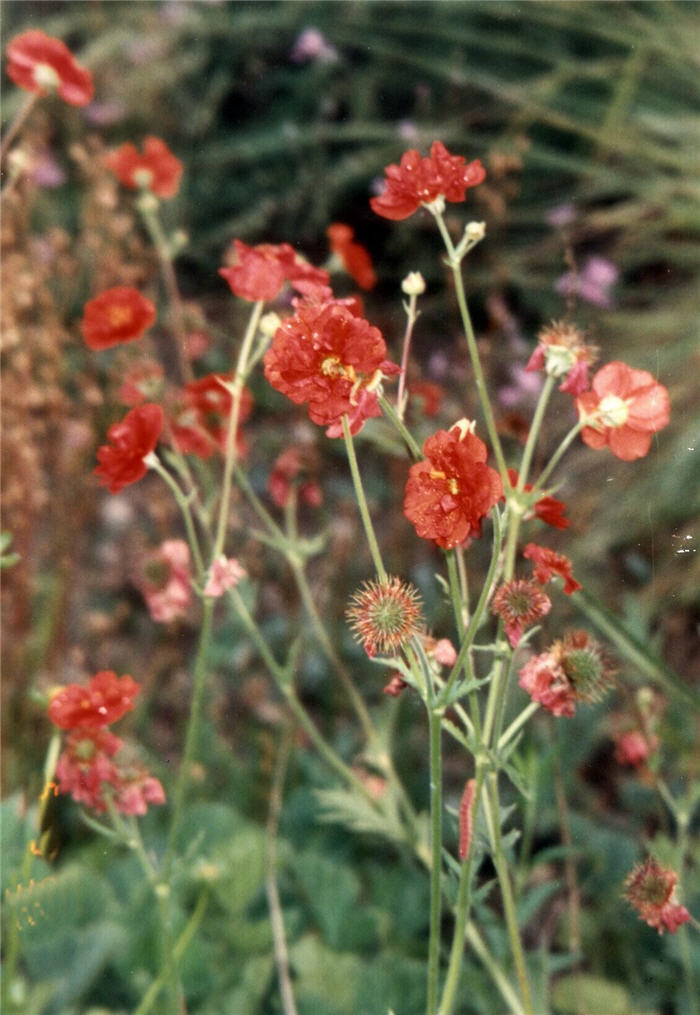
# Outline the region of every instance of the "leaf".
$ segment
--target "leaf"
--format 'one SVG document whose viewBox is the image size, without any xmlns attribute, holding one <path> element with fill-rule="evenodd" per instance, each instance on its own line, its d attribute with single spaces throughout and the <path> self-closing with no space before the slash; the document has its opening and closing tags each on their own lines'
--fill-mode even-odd
<svg viewBox="0 0 700 1015">
<path fill-rule="evenodd" d="M 405 834 L 397 815 L 388 815 L 374 807 L 361 794 L 341 789 L 331 789 L 329 790 L 315 790 L 314 795 L 320 809 L 320 820 L 327 822 L 337 822 L 357 833 L 374 834 L 393 842 L 404 842 Z"/>
<path fill-rule="evenodd" d="M 622 985 L 606 979 L 587 974 L 575 974 L 560 979 L 555 985 L 552 992 L 552 1002 L 554 1007 L 565 1013 L 575 1015 L 581 1011 L 585 1011 L 590 1015 L 628 1015 L 630 1002 L 627 991 Z"/>
</svg>

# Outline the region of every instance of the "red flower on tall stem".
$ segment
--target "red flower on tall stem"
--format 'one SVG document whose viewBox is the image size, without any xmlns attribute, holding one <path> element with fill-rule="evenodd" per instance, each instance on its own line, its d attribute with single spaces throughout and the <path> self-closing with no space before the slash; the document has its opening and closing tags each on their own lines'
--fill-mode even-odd
<svg viewBox="0 0 700 1015">
<path fill-rule="evenodd" d="M 49 716 L 53 723 L 63 730 L 90 729 L 99 729 L 117 720 L 133 709 L 134 698 L 141 692 L 141 686 L 128 675 L 119 677 L 112 671 L 99 671 L 89 682 L 87 686 L 71 684 L 61 688 L 52 696 L 49 706 Z"/>
<path fill-rule="evenodd" d="M 569 595 L 581 588 L 580 583 L 573 577 L 571 561 L 567 557 L 548 548 L 539 546 L 533 543 L 527 543 L 522 556 L 534 562 L 534 578 L 539 582 L 544 585 L 554 577 L 561 577 L 564 581 L 564 593 Z"/>
<path fill-rule="evenodd" d="M 649 372 L 632 368 L 621 362 L 611 362 L 598 371 L 593 380 L 591 390 L 579 395 L 576 402 L 579 418 L 589 423 L 581 430 L 581 437 L 588 446 L 597 449 L 607 445 L 616 457 L 629 461 L 645 456 L 649 451 L 652 435 L 667 425 L 670 418 L 670 403 L 667 389 L 656 381 Z"/>
<path fill-rule="evenodd" d="M 464 156 L 452 155 L 439 140 L 432 143 L 430 157 L 422 158 L 417 150 L 413 149 L 404 153 L 399 165 L 393 164 L 386 167 L 386 179 L 385 190 L 381 195 L 370 200 L 371 209 L 380 216 L 393 220 L 401 220 L 410 216 L 423 204 L 429 204 L 441 196 L 448 202 L 460 202 L 465 200 L 466 190 L 483 182 L 486 173 L 479 159 L 467 164 Z"/>
<path fill-rule="evenodd" d="M 342 435 L 342 416 L 348 414 L 351 433 L 358 433 L 367 419 L 380 414 L 377 391 L 384 377 L 399 372 L 398 366 L 386 359 L 386 346 L 380 331 L 363 318 L 355 315 L 343 301 L 331 300 L 319 303 L 311 300 L 297 302 L 295 315 L 285 320 L 275 334 L 272 345 L 264 356 L 264 373 L 270 384 L 297 404 L 307 403 L 310 418 L 316 424 L 328 426 L 327 435 L 334 437 Z"/>
<path fill-rule="evenodd" d="M 140 338 L 156 319 L 156 307 L 135 288 L 128 286 L 117 286 L 104 291 L 86 303 L 81 326 L 85 342 L 92 350 L 102 350 Z"/>
<path fill-rule="evenodd" d="M 61 40 L 49 36 L 39 29 L 31 29 L 13 38 L 7 48 L 7 74 L 20 87 L 35 94 L 44 95 L 55 91 L 66 103 L 77 106 L 84 106 L 90 103 L 93 97 L 93 82 L 91 73 L 77 62 L 70 51 Z"/>
<path fill-rule="evenodd" d="M 366 248 L 354 240 L 354 230 L 348 225 L 337 222 L 330 225 L 326 230 L 326 234 L 330 242 L 331 251 L 340 259 L 345 270 L 362 290 L 371 290 L 376 284 L 376 274 L 373 267 L 371 257 Z"/>
<path fill-rule="evenodd" d="M 234 294 L 251 302 L 272 300 L 276 298 L 287 280 L 302 295 L 312 296 L 326 290 L 330 280 L 328 272 L 313 266 L 298 256 L 290 244 L 261 244 L 252 248 L 236 238 L 233 244 L 233 264 L 219 269 L 219 274 L 225 278 Z"/>
<path fill-rule="evenodd" d="M 99 464 L 94 472 L 111 493 L 117 493 L 127 486 L 140 480 L 146 473 L 148 468 L 144 461 L 145 457 L 156 448 L 163 426 L 163 411 L 159 405 L 148 403 L 129 411 L 122 421 L 111 425 L 107 432 L 107 438 L 112 443 L 98 447 L 97 456 Z"/>
<path fill-rule="evenodd" d="M 145 190 L 161 198 L 171 198 L 177 193 L 183 169 L 182 163 L 170 150 L 164 141 L 154 136 L 149 136 L 144 139 L 142 155 L 132 143 L 126 143 L 104 156 L 104 165 L 112 171 L 123 185 L 132 189 Z"/>
<path fill-rule="evenodd" d="M 425 460 L 411 466 L 405 491 L 404 514 L 413 525 L 421 538 L 431 539 L 444 549 L 451 549 L 464 543 L 470 536 L 479 535 L 481 521 L 503 495 L 503 486 L 499 474 L 486 464 L 487 446 L 474 435 L 466 421 L 460 421 L 448 431 L 440 430 L 424 442 L 423 449 Z"/>
<path fill-rule="evenodd" d="M 529 693 L 532 699 L 557 716 L 572 717 L 578 702 L 589 703 L 600 699 L 608 687 L 612 671 L 598 643 L 585 631 L 577 630 L 569 632 L 563 639 L 555 641 L 546 652 L 531 658 L 519 672 L 519 686 Z"/>
<path fill-rule="evenodd" d="M 503 619 L 506 634 L 512 647 L 516 647 L 521 638 L 525 628 L 547 614 L 551 607 L 551 600 L 532 581 L 524 579 L 516 579 L 503 583 L 494 596 L 491 609 Z"/>
</svg>

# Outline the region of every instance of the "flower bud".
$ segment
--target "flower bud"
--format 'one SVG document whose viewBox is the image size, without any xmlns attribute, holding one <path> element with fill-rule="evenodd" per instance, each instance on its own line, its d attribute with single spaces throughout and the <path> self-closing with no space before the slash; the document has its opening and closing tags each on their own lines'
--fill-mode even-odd
<svg viewBox="0 0 700 1015">
<path fill-rule="evenodd" d="M 407 295 L 421 295 L 425 292 L 426 286 L 424 279 L 420 272 L 416 271 L 408 274 L 403 280 L 401 286 L 403 292 Z"/>
</svg>

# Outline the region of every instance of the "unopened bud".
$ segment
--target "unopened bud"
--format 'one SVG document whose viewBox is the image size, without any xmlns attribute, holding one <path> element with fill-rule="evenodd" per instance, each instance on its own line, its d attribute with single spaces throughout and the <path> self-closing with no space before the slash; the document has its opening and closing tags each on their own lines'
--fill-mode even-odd
<svg viewBox="0 0 700 1015">
<path fill-rule="evenodd" d="M 465 237 L 472 243 L 476 243 L 482 240 L 486 234 L 485 222 L 479 222 L 471 221 L 465 228 Z"/>
<path fill-rule="evenodd" d="M 273 312 L 269 312 L 262 317 L 259 323 L 259 327 L 260 331 L 265 337 L 272 338 L 282 323 L 279 315 Z"/>
<path fill-rule="evenodd" d="M 421 273 L 417 271 L 409 273 L 403 280 L 401 286 L 403 292 L 407 295 L 421 295 L 425 292 L 426 286 L 425 282 Z"/>
</svg>

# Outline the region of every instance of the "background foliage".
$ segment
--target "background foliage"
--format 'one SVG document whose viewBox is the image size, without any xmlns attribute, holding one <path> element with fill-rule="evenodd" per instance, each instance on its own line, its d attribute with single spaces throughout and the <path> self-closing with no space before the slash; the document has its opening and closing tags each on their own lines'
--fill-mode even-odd
<svg viewBox="0 0 700 1015">
<path fill-rule="evenodd" d="M 153 630 L 126 566 L 143 549 L 136 532 L 150 512 L 149 542 L 169 534 L 172 516 L 151 487 L 128 495 L 121 519 L 95 493 L 89 473 L 96 442 L 110 416 L 110 376 L 91 366 L 75 338 L 82 304 L 116 267 L 146 281 L 154 274 L 142 236 L 120 206 L 108 226 L 92 166 L 99 150 L 154 132 L 186 163 L 184 185 L 168 214 L 190 237 L 178 264 L 181 286 L 218 335 L 235 334 L 230 295 L 215 274 L 230 240 L 291 242 L 318 264 L 328 254 L 324 230 L 331 220 L 349 221 L 376 261 L 380 285 L 366 298 L 367 313 L 396 351 L 403 324 L 397 285 L 408 270 L 421 269 L 429 288 L 416 336 L 423 373 L 447 388 L 441 422 L 476 413 L 433 233 L 419 216 L 397 227 L 372 216 L 367 201 L 384 165 L 436 138 L 488 166 L 488 184 L 474 192 L 473 216 L 487 221 L 487 239 L 469 259 L 468 285 L 489 376 L 496 389 L 511 386 L 540 326 L 567 310 L 554 282 L 571 267 L 602 256 L 620 270 L 609 308 L 578 301 L 573 314 L 608 360 L 620 358 L 655 374 L 671 391 L 673 421 L 640 468 L 579 449 L 562 479 L 573 527 L 558 546 L 574 558 L 576 574 L 674 678 L 663 730 L 669 778 L 680 787 L 698 771 L 697 725 L 686 694 L 700 675 L 698 636 L 700 473 L 697 430 L 698 104 L 700 14 L 696 3 L 68 2 L 5 3 L 4 38 L 33 25 L 68 42 L 96 75 L 97 103 L 84 114 L 56 105 L 34 127 L 65 176 L 61 185 L 39 189 L 13 251 L 37 236 L 59 246 L 58 260 L 43 268 L 34 246 L 12 271 L 30 274 L 42 291 L 25 356 L 6 363 L 8 526 L 22 558 L 5 582 L 6 801 L 3 824 L 6 888 L 10 887 L 30 820 L 49 730 L 30 694 L 99 666 L 135 673 L 149 693 L 132 726 L 164 776 L 175 763 L 192 629 Z M 537 792 L 525 806 L 524 845 L 518 847 L 524 916 L 539 961 L 539 982 L 559 971 L 555 1011 L 588 1013 L 679 1013 L 692 1010 L 678 982 L 678 942 L 641 926 L 619 901 L 620 884 L 647 837 L 671 834 L 652 790 L 614 765 L 606 727 L 608 706 L 584 711 L 559 738 L 544 722 L 523 757 Z M 302 743 L 291 764 L 280 836 L 280 885 L 300 1011 L 332 1015 L 422 1010 L 427 887 L 421 873 L 387 841 L 324 820 L 317 791 L 333 787 L 327 773 Z M 211 884 L 208 918 L 187 952 L 185 979 L 191 1012 L 278 1012 L 261 866 L 261 845 L 279 717 L 263 672 L 239 629 L 221 629 L 201 790 L 182 838 L 199 862 L 176 886 L 184 920 L 203 881 Z M 57 802 L 61 857 L 50 873 L 37 860 L 35 883 L 10 896 L 10 914 L 21 927 L 27 991 L 22 1010 L 46 1015 L 133 1010 L 156 965 L 149 948 L 148 902 L 128 856 L 115 859 L 77 823 L 72 804 Z M 369 564 L 358 552 L 351 491 L 335 447 L 321 441 L 327 547 L 312 565 L 315 586 L 371 706 L 381 704 L 375 674 L 349 642 L 342 618 L 346 596 L 367 574 Z M 368 445 L 362 462 L 375 508 L 385 513 L 388 559 L 429 584 L 437 560 L 394 523 L 401 471 L 385 465 Z M 588 979 L 572 999 L 563 926 L 564 871 L 555 783 L 566 784 L 583 904 L 581 932 Z M 265 558 L 248 559 L 270 643 L 281 645 L 300 620 L 283 567 Z M 355 735 L 310 639 L 300 673 L 303 694 L 341 750 L 352 758 Z M 260 389 L 251 434 L 251 478 L 262 491 L 290 409 Z M 402 772 L 416 801 L 425 799 L 424 730 L 409 702 L 397 714 L 405 749 Z M 475 964 L 467 968 L 464 1012 L 493 1013 L 491 988 Z M 336 57 L 296 61 L 294 44 L 309 26 L 321 31 Z M 496 956 L 507 951 L 486 884 L 477 913 Z M 466 774 L 449 757 L 447 773 L 455 804 Z M 551 440 L 570 423 L 563 396 Z M 208 369 L 228 367 L 222 347 L 211 352 Z M 5 86 L 5 116 L 10 117 L 20 98 Z M 146 830 L 156 844 L 161 832 L 156 814 Z M 649 676 L 627 667 L 630 685 Z M 512 412 L 527 413 L 527 391 Z M 570 221 L 551 224 L 564 205 Z"/>
</svg>

